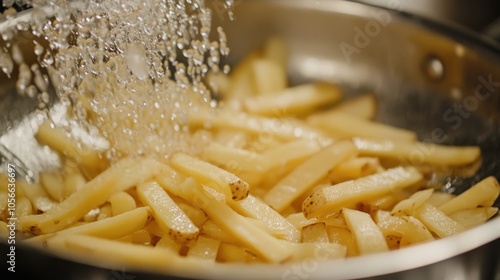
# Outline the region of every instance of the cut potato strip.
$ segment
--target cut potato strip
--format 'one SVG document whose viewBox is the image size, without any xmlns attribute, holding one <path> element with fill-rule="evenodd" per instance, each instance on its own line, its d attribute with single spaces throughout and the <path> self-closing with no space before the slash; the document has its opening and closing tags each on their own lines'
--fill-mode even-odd
<svg viewBox="0 0 500 280">
<path fill-rule="evenodd" d="M 317 223 L 306 226 L 302 228 L 302 242 L 305 243 L 327 243 L 330 241 L 329 240 L 325 223 L 319 222 L 321 223 Z"/>
<path fill-rule="evenodd" d="M 340 210 L 340 208 L 371 199 L 375 198 L 398 189 L 402 189 L 416 183 L 422 179 L 422 175 L 414 167 L 397 167 L 384 172 L 360 178 L 356 180 L 346 182 L 323 188 L 315 192 L 305 200 L 302 205 L 303 211 L 307 218 L 325 216 L 336 211 Z"/>
<path fill-rule="evenodd" d="M 299 261 L 303 260 L 312 259 L 316 261 L 325 261 L 330 259 L 334 259 L 345 258 L 347 249 L 345 245 L 334 243 L 303 243 L 283 242 L 292 249 L 291 261 Z"/>
<path fill-rule="evenodd" d="M 437 208 L 429 204 L 425 203 L 415 211 L 414 216 L 422 222 L 429 230 L 433 232 L 438 236 L 442 238 L 461 232 L 465 230 L 464 226 L 463 226 L 456 221 L 451 218 Z"/>
<path fill-rule="evenodd" d="M 415 210 L 416 209 L 421 206 L 429 199 L 433 192 L 433 189 L 426 189 L 428 190 L 423 190 L 415 193 L 407 199 L 401 201 L 397 204 L 394 207 L 391 212 L 392 215 L 396 215 L 399 216 L 404 215 L 408 216 L 412 215 Z"/>
<path fill-rule="evenodd" d="M 346 227 L 340 227 L 328 226 L 327 229 L 328 236 L 331 243 L 335 243 L 343 245 L 346 247 L 346 255 L 347 257 L 359 255 L 359 251 L 357 247 L 356 241 L 353 236 L 350 230 Z"/>
<path fill-rule="evenodd" d="M 372 156 L 386 158 L 391 158 L 402 161 L 402 163 L 416 165 L 428 164 L 442 166 L 459 166 L 471 164 L 480 159 L 480 148 L 476 146 L 446 146 L 428 143 L 390 140 L 376 140 L 370 139 L 354 138 L 353 142 L 358 149 L 361 156 Z"/>
<path fill-rule="evenodd" d="M 255 93 L 258 95 L 267 95 L 274 94 L 278 93 L 286 88 L 287 84 L 286 70 L 283 65 L 279 63 L 268 58 L 261 58 L 253 61 L 251 66 L 252 68 L 252 77 L 254 81 L 255 89 Z"/>
<path fill-rule="evenodd" d="M 244 172 L 248 172 L 258 176 L 264 173 L 268 170 L 268 163 L 261 155 L 247 150 L 230 147 L 215 143 L 211 143 L 203 150 L 202 156 L 208 161 L 219 166 L 226 166 L 230 169 L 239 173 Z"/>
<path fill-rule="evenodd" d="M 261 53 L 258 51 L 253 51 L 246 56 L 233 70 L 230 76 L 231 81 L 227 96 L 225 96 L 225 100 L 238 100 L 255 94 L 255 88 L 252 71 L 253 72 L 252 66 L 254 61 L 262 57 Z"/>
<path fill-rule="evenodd" d="M 423 242 L 427 241 L 434 240 L 434 238 L 427 228 L 417 219 L 411 216 L 402 217 L 396 216 L 391 215 L 389 211 L 377 211 L 374 219 L 377 224 L 383 232 L 385 236 L 397 236 L 401 237 L 399 247 Z"/>
<path fill-rule="evenodd" d="M 383 234 L 379 227 L 375 223 L 372 219 L 369 214 L 360 211 L 344 208 L 343 207 L 342 211 L 348 227 L 352 233 L 355 238 L 358 249 L 361 255 L 379 252 L 383 252 L 389 250 L 387 243 Z"/>
<path fill-rule="evenodd" d="M 126 212 L 130 211 L 136 208 L 136 204 L 135 200 L 132 196 L 127 193 L 122 191 L 123 192 L 118 192 L 112 195 L 108 200 L 111 205 L 112 215 L 115 216 L 120 214 Z"/>
<path fill-rule="evenodd" d="M 309 119 L 308 123 L 315 126 L 323 129 L 330 135 L 334 137 L 360 137 L 370 139 L 390 139 L 406 141 L 413 141 L 417 139 L 417 136 L 415 132 L 379 123 L 366 120 L 340 112 L 330 112 L 327 117 L 315 118 Z"/>
<path fill-rule="evenodd" d="M 356 157 L 341 163 L 329 173 L 328 178 L 332 183 L 338 183 L 363 177 L 374 174 L 378 172 L 383 171 L 383 167 L 382 167 L 378 158 L 364 157 Z"/>
<path fill-rule="evenodd" d="M 484 179 L 456 197 L 440 206 L 439 210 L 446 214 L 451 214 L 458 211 L 471 208 L 474 208 L 480 205 L 487 206 L 491 206 L 496 199 L 499 195 L 500 191 L 500 186 L 498 182 L 495 177 L 491 176 Z M 488 205 L 483 205 L 483 203 L 487 201 L 492 203 Z"/>
<path fill-rule="evenodd" d="M 227 171 L 209 163 L 183 153 L 178 153 L 172 156 L 171 161 L 172 166 L 187 175 L 193 177 L 201 183 L 225 195 L 227 199 L 240 200 L 246 197 L 249 193 L 249 185 L 244 181 L 235 175 Z"/>
<path fill-rule="evenodd" d="M 156 175 L 162 171 L 164 165 L 150 159 L 127 158 L 122 160 L 111 167 L 86 184 L 82 189 L 76 192 L 55 207 L 43 214 L 37 215 L 26 216 L 19 220 L 19 226 L 20 230 L 37 235 L 49 233 L 62 229 L 77 221 L 91 210 L 106 202 L 113 193 L 125 190 L 142 182 Z"/>
<path fill-rule="evenodd" d="M 51 198 L 59 203 L 65 199 L 65 190 L 64 181 L 63 177 L 61 173 L 49 172 L 42 172 L 39 174 L 40 182 L 41 184 Z"/>
<path fill-rule="evenodd" d="M 35 136 L 36 140 L 42 145 L 46 145 L 58 152 L 70 158 L 80 164 L 83 173 L 89 178 L 93 178 L 109 166 L 107 159 L 101 156 L 98 152 L 87 146 L 74 140 L 62 129 L 58 127 L 55 127 L 48 121 L 41 124 Z"/>
<path fill-rule="evenodd" d="M 339 141 L 321 150 L 301 164 L 269 190 L 269 191 L 264 197 L 264 201 L 279 212 L 284 210 L 291 203 L 297 198 L 311 188 L 321 179 L 327 175 L 328 171 L 334 168 L 341 162 L 355 155 L 356 150 L 353 144 L 349 141 Z"/>
<path fill-rule="evenodd" d="M 274 94 L 271 96 L 266 95 L 247 98 L 244 101 L 244 107 L 248 112 L 265 116 L 282 117 L 289 115 L 301 115 L 311 111 L 323 105 L 330 104 L 337 101 L 341 98 L 341 92 L 337 87 L 329 84 L 307 84 L 289 88 L 288 88 L 279 93 Z"/>
<path fill-rule="evenodd" d="M 214 268 L 214 264 L 201 262 L 195 259 L 182 257 L 167 249 L 134 244 L 88 236 L 80 235 L 61 235 L 53 239 L 58 239 L 60 245 L 59 252 L 64 254 L 71 259 L 78 259 L 90 263 L 104 265 L 109 268 L 123 269 L 124 266 L 131 269 L 149 269 L 153 271 L 161 271 L 165 272 L 172 271 L 187 273 L 197 269 L 201 269 L 208 271 Z M 104 255 L 108 257 L 104 260 L 99 257 Z"/>
<path fill-rule="evenodd" d="M 284 69 L 286 69 L 288 49 L 284 40 L 280 37 L 276 36 L 273 36 L 268 38 L 264 44 L 263 48 L 262 53 L 264 57 L 271 60 L 279 65 Z"/>
<path fill-rule="evenodd" d="M 150 211 L 149 207 L 140 207 L 128 212 L 123 213 L 119 215 L 98 221 L 84 224 L 59 231 L 56 233 L 38 236 L 27 240 L 26 242 L 32 244 L 38 244 L 50 238 L 63 234 L 72 235 L 76 234 L 92 236 L 109 239 L 117 239 L 133 233 L 143 228 L 150 221 Z"/>
<path fill-rule="evenodd" d="M 243 248 L 232 244 L 224 243 L 225 242 L 221 243 L 219 247 L 217 259 L 222 262 L 233 263 L 244 263 L 248 261 L 250 254 Z"/>
<path fill-rule="evenodd" d="M 367 120 L 372 119 L 375 117 L 377 109 L 375 96 L 372 94 L 365 94 L 358 97 L 344 101 L 333 108 L 332 111 L 338 111 L 356 117 Z"/>
<path fill-rule="evenodd" d="M 212 220 L 208 220 L 202 225 L 201 229 L 202 233 L 214 239 L 219 240 L 226 243 L 235 244 L 241 244 L 241 242 L 237 239 L 223 230 Z"/>
<path fill-rule="evenodd" d="M 189 178 L 179 187 L 183 193 L 183 198 L 201 207 L 211 219 L 225 231 L 233 236 L 242 243 L 264 259 L 270 262 L 280 262 L 290 257 L 291 253 L 290 249 L 277 239 L 242 216 L 238 214 L 227 205 L 215 199 L 205 191 L 201 185 L 191 178 Z"/>
<path fill-rule="evenodd" d="M 17 189 L 22 189 L 26 196 L 31 202 L 33 207 L 37 210 L 41 212 L 46 212 L 50 210 L 55 207 L 58 203 L 48 196 L 47 192 L 43 188 L 40 184 L 30 184 L 23 180 L 19 180 L 15 183 L 17 184 Z"/>
<path fill-rule="evenodd" d="M 173 239 L 171 235 L 167 234 L 166 234 L 162 236 L 160 240 L 156 243 L 155 248 L 162 249 L 167 249 L 177 254 L 179 253 L 183 245 L 177 242 Z"/>
<path fill-rule="evenodd" d="M 189 257 L 202 258 L 200 259 L 215 261 L 218 252 L 219 246 L 221 242 L 218 240 L 208 237 L 204 236 L 200 236 L 196 241 L 194 245 L 189 249 L 187 256 Z"/>
<path fill-rule="evenodd" d="M 215 135 L 215 139 L 214 139 L 216 143 L 229 147 L 241 149 L 245 149 L 250 141 L 250 136 L 245 132 L 244 132 L 237 130 L 227 130 L 223 129 L 225 130 L 218 130 Z"/>
<path fill-rule="evenodd" d="M 436 207 L 439 207 L 444 204 L 453 199 L 456 195 L 451 194 L 442 192 L 434 192 L 429 198 L 426 202 Z"/>
<path fill-rule="evenodd" d="M 268 205 L 259 199 L 253 196 L 254 195 L 249 195 L 248 197 L 242 200 L 235 202 L 231 203 L 230 206 L 242 215 L 256 219 L 262 221 L 268 227 L 273 231 L 279 233 L 279 237 L 295 242 L 299 242 L 301 235 L 299 231 L 286 219 Z"/>
<path fill-rule="evenodd" d="M 180 243 L 188 242 L 197 238 L 200 230 L 197 227 L 181 209 L 159 185 L 156 181 L 148 181 L 137 186 L 137 194 L 142 203 L 151 207 L 155 220 L 163 230 L 173 237 L 173 239 Z"/>
<path fill-rule="evenodd" d="M 449 215 L 449 217 L 456 221 L 466 228 L 468 229 L 482 224 L 492 217 L 498 212 L 498 208 L 494 207 L 481 207 L 477 208 L 460 210 Z"/>
<path fill-rule="evenodd" d="M 284 140 L 289 140 L 298 138 L 307 139 L 315 139 L 327 142 L 329 139 L 322 131 L 296 119 L 287 119 L 269 118 L 261 116 L 254 116 L 243 113 L 222 109 L 214 113 L 204 110 L 200 110 L 189 115 L 188 123 L 192 126 L 210 126 L 210 127 L 244 131 L 253 134 L 268 134 Z"/>
</svg>

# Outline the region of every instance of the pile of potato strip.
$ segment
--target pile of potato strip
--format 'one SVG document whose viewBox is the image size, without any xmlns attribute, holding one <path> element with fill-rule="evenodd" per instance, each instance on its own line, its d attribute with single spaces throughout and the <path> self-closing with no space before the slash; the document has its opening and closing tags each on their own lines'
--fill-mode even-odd
<svg viewBox="0 0 500 280">
<path fill-rule="evenodd" d="M 494 177 L 485 178 L 458 196 L 436 191 L 425 178 L 432 168 L 457 168 L 476 164 L 481 158 L 479 146 L 457 147 L 418 142 L 415 132 L 374 122 L 376 103 L 373 95 L 366 95 L 340 102 L 342 94 L 337 86 L 318 82 L 289 87 L 286 72 L 286 47 L 280 38 L 270 38 L 262 48 L 252 52 L 237 65 L 230 76 L 209 75 L 207 81 L 221 100 L 217 110 L 200 110 L 188 116 L 191 133 L 205 133 L 211 141 L 201 154 L 177 153 L 163 163 L 153 158 L 123 158 L 112 164 L 104 157 L 105 151 L 97 151 L 71 139 L 65 131 L 46 122 L 40 127 L 35 139 L 61 154 L 63 165 L 60 171 L 41 173 L 39 182 L 30 184 L 18 179 L 16 212 L 18 230 L 32 236 L 22 242 L 71 256 L 113 260 L 120 265 L 165 270 L 196 266 L 207 268 L 214 263 L 281 263 L 301 261 L 323 251 L 322 255 L 332 259 L 350 257 L 398 249 L 452 235 L 483 223 L 496 214 L 498 209 L 492 206 L 500 191 L 499 184 Z M 0 232 L 6 235 L 8 174 L 0 174 Z M 415 162 L 415 151 L 423 151 Z"/>
</svg>

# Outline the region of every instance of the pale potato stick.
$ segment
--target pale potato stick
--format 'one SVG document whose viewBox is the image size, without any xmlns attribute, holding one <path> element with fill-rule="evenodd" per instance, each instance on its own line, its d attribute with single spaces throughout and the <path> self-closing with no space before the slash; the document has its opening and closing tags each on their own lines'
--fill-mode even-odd
<svg viewBox="0 0 500 280">
<path fill-rule="evenodd" d="M 112 211 L 111 205 L 108 202 L 100 207 L 99 208 L 99 212 L 96 219 L 99 220 L 105 219 L 113 216 Z"/>
<path fill-rule="evenodd" d="M 383 169 L 378 158 L 368 157 L 356 157 L 345 161 L 341 163 L 329 173 L 328 178 L 332 183 L 337 183 L 350 180 L 356 179 L 360 177 L 368 176 L 383 170 Z"/>
<path fill-rule="evenodd" d="M 39 215 L 26 216 L 19 220 L 18 226 L 20 230 L 30 232 L 36 235 L 44 234 L 54 232 L 62 229 L 77 221 L 90 211 L 107 201 L 112 194 L 129 188 L 160 173 L 163 169 L 163 165 L 154 160 L 139 158 L 127 158 L 120 161 L 90 181 L 81 189 L 47 212 Z"/>
<path fill-rule="evenodd" d="M 360 211 L 343 208 L 342 211 L 348 227 L 352 233 L 356 241 L 357 247 L 361 255 L 373 253 L 378 252 L 383 252 L 389 250 L 387 243 L 383 234 L 379 227 L 375 223 L 372 219 L 369 214 Z"/>
<path fill-rule="evenodd" d="M 64 250 L 59 250 L 60 254 L 64 254 L 70 259 L 76 259 L 83 260 L 87 263 L 91 263 L 109 268 L 121 269 L 125 267 L 132 269 L 148 269 L 154 271 L 159 271 L 166 272 L 174 270 L 179 273 L 192 271 L 196 269 L 201 269 L 208 271 L 215 269 L 213 262 L 209 265 L 192 258 L 188 258 L 182 257 L 168 249 L 158 248 L 154 247 L 128 243 L 88 236 L 80 235 L 59 235 L 58 239 Z"/>
<path fill-rule="evenodd" d="M 29 215 L 33 214 L 33 208 L 31 203 L 29 199 L 25 197 L 19 197 L 21 198 L 16 198 L 15 204 L 15 217 L 18 218 Z"/>
<path fill-rule="evenodd" d="M 439 205 L 439 210 L 446 214 L 450 214 L 462 210 L 467 209 L 474 208 L 480 205 L 486 201 L 490 201 L 494 202 L 498 196 L 500 191 L 500 186 L 498 182 L 495 177 L 491 176 L 482 180 L 461 194 L 457 196 L 451 200 L 440 206 Z M 491 206 L 490 204 L 485 206 Z"/>
<path fill-rule="evenodd" d="M 131 234 L 131 238 L 130 242 L 135 244 L 146 245 L 151 245 L 151 240 L 152 242 L 151 236 L 147 230 L 143 228 Z"/>
<path fill-rule="evenodd" d="M 458 233 L 465 230 L 465 227 L 460 224 L 448 216 L 443 212 L 437 208 L 429 204 L 425 203 L 414 212 L 414 216 L 422 222 L 429 230 L 433 232 L 438 236 L 442 238 Z"/>
<path fill-rule="evenodd" d="M 268 171 L 268 162 L 259 154 L 246 150 L 227 146 L 214 142 L 212 142 L 203 150 L 202 157 L 208 161 L 216 165 L 226 167 L 225 169 L 236 174 L 246 172 L 253 173 L 256 177 Z"/>
<path fill-rule="evenodd" d="M 268 162 L 269 168 L 283 167 L 289 165 L 294 165 L 301 162 L 306 158 L 318 152 L 321 148 L 320 142 L 315 141 L 305 140 L 301 139 L 297 139 L 278 146 L 262 153 L 263 160 Z"/>
<path fill-rule="evenodd" d="M 356 117 L 367 120 L 375 117 L 377 109 L 376 100 L 374 94 L 365 94 L 358 97 L 351 99 L 345 101 L 335 106 L 332 111 L 339 111 L 350 115 Z"/>
<path fill-rule="evenodd" d="M 337 184 L 329 187 L 323 188 L 317 191 L 310 196 L 303 202 L 302 207 L 306 218 L 324 216 L 339 210 L 343 207 L 351 205 L 355 203 L 372 199 L 399 189 L 402 189 L 416 183 L 422 179 L 422 175 L 414 167 L 397 167 L 384 172 Z"/>
<path fill-rule="evenodd" d="M 330 138 L 325 135 L 322 131 L 303 122 L 297 119 L 286 119 L 272 118 L 260 116 L 256 116 L 226 109 L 222 109 L 214 113 L 202 109 L 197 112 L 191 113 L 188 117 L 188 125 L 201 127 L 208 126 L 216 128 L 220 128 L 238 130 L 253 134 L 268 134 L 283 140 L 290 140 L 298 138 L 309 139 L 315 139 L 328 142 Z"/>
<path fill-rule="evenodd" d="M 207 236 L 221 241 L 226 243 L 235 244 L 241 244 L 241 242 L 237 239 L 223 230 L 212 220 L 207 220 L 201 227 L 201 232 Z"/>
<path fill-rule="evenodd" d="M 177 153 L 171 157 L 171 163 L 173 167 L 189 176 L 193 177 L 201 183 L 206 185 L 225 195 L 227 199 L 240 200 L 246 197 L 249 192 L 249 185 L 239 177 L 227 171 L 209 163 L 194 157 L 181 153 Z"/>
<path fill-rule="evenodd" d="M 347 249 L 344 245 L 336 243 L 299 243 L 289 242 L 283 241 L 287 246 L 291 248 L 293 252 L 291 257 L 291 261 L 301 261 L 313 258 L 312 259 L 319 262 L 324 261 L 331 259 L 340 259 L 345 257 Z"/>
<path fill-rule="evenodd" d="M 215 142 L 228 147 L 232 147 L 242 149 L 246 148 L 246 147 L 250 141 L 250 136 L 246 133 L 241 131 L 235 130 L 225 129 L 221 129 L 216 132 L 215 137 Z"/>
<path fill-rule="evenodd" d="M 389 211 L 377 211 L 374 217 L 375 221 L 382 231 L 386 236 L 393 235 L 399 235 L 406 244 L 399 244 L 402 246 L 408 244 L 414 244 L 427 241 L 434 240 L 434 238 L 427 228 L 418 220 L 412 216 L 404 217 L 395 216 L 391 215 Z"/>
<path fill-rule="evenodd" d="M 327 175 L 328 171 L 338 165 L 339 163 L 356 154 L 356 149 L 350 141 L 339 141 L 319 151 L 301 164 L 269 190 L 269 191 L 264 197 L 264 201 L 279 212 L 283 210 L 297 198 L 313 186 L 320 180 Z"/>
<path fill-rule="evenodd" d="M 327 243 L 330 241 L 329 240 L 325 223 L 321 222 L 309 225 L 302 228 L 302 243 Z"/>
<path fill-rule="evenodd" d="M 63 177 L 61 173 L 57 172 L 41 172 L 39 175 L 41 185 L 43 186 L 49 196 L 55 201 L 60 202 L 65 199 L 65 190 Z"/>
<path fill-rule="evenodd" d="M 428 189 L 420 191 L 415 193 L 407 199 L 401 201 L 395 205 L 391 212 L 392 215 L 400 216 L 404 215 L 408 216 L 412 215 L 415 210 L 422 205 L 429 199 L 432 194 L 434 190 L 432 189 Z"/>
<path fill-rule="evenodd" d="M 36 140 L 42 145 L 46 145 L 58 152 L 74 160 L 79 163 L 83 173 L 89 178 L 93 178 L 94 177 L 108 167 L 109 164 L 105 157 L 100 156 L 98 152 L 89 147 L 86 146 L 82 143 L 78 143 L 73 139 L 62 129 L 58 127 L 55 127 L 48 121 L 41 124 L 35 136 Z"/>
<path fill-rule="evenodd" d="M 263 221 L 268 227 L 274 231 L 282 233 L 278 236 L 291 241 L 300 242 L 300 232 L 286 219 L 273 209 L 258 198 L 253 196 L 254 195 L 249 195 L 248 197 L 242 200 L 233 202 L 230 205 L 232 208 L 242 215 Z"/>
<path fill-rule="evenodd" d="M 222 242 L 219 247 L 217 259 L 222 262 L 233 263 L 242 263 L 246 262 L 249 256 L 249 253 L 243 248 L 239 246 L 223 242 Z"/>
<path fill-rule="evenodd" d="M 233 236 L 246 246 L 264 259 L 270 262 L 280 262 L 288 258 L 291 254 L 291 250 L 277 239 L 242 216 L 238 214 L 227 205 L 215 199 L 205 192 L 202 186 L 192 178 L 188 178 L 184 183 L 179 186 L 183 193 L 183 198 L 201 207 L 211 219 L 225 231 Z"/>
<path fill-rule="evenodd" d="M 73 235 L 77 234 L 82 235 L 86 235 L 109 239 L 116 239 L 133 233 L 143 228 L 147 224 L 150 219 L 150 211 L 149 207 L 140 207 L 128 212 L 123 213 L 119 215 L 94 222 L 86 223 L 82 225 L 76 226 L 53 233 L 39 236 L 24 240 L 24 242 L 32 244 L 38 244 L 50 238 L 60 235 L 66 234 Z"/>
<path fill-rule="evenodd" d="M 171 194 L 172 194 L 178 197 L 182 197 L 182 193 L 178 187 L 181 184 L 186 180 L 186 176 L 175 170 L 169 166 L 165 166 L 163 171 L 155 177 L 155 181 L 159 183 L 161 187 Z"/>
<path fill-rule="evenodd" d="M 160 237 L 164 236 L 165 232 L 165 231 L 161 229 L 157 222 L 154 220 L 150 222 L 145 228 L 150 234 L 155 236 Z"/>
<path fill-rule="evenodd" d="M 183 245 L 177 242 L 168 234 L 164 234 L 160 240 L 156 243 L 155 248 L 162 249 L 166 249 L 171 250 L 171 251 L 176 253 L 177 254 L 179 253 Z"/>
<path fill-rule="evenodd" d="M 361 156 L 372 156 L 384 158 L 392 158 L 401 161 L 406 164 L 417 165 L 427 164 L 443 166 L 458 166 L 470 164 L 480 159 L 480 148 L 476 146 L 448 146 L 419 142 L 388 140 L 381 140 L 357 138 L 355 137 L 353 141 Z"/>
<path fill-rule="evenodd" d="M 189 218 L 199 229 L 208 219 L 208 218 L 204 212 L 199 208 L 190 204 L 182 202 L 177 201 L 179 200 L 174 200 L 176 203 Z"/>
<path fill-rule="evenodd" d="M 342 214 L 337 212 L 332 214 L 325 216 L 327 217 L 320 217 L 316 219 L 320 222 L 326 223 L 325 224 L 326 226 L 330 226 L 347 228 L 347 226 L 344 218 Z"/>
<path fill-rule="evenodd" d="M 388 210 L 392 209 L 398 202 L 409 197 L 410 196 L 408 192 L 404 191 L 394 191 L 396 192 L 389 193 L 381 196 L 374 199 L 368 200 L 362 203 L 369 205 L 369 207 L 377 209 Z"/>
<path fill-rule="evenodd" d="M 328 226 L 327 229 L 328 236 L 331 243 L 335 243 L 343 245 L 346 247 L 346 257 L 356 256 L 359 255 L 359 251 L 357 247 L 356 241 L 353 236 L 350 230 L 346 227 L 342 227 Z"/>
<path fill-rule="evenodd" d="M 200 236 L 196 241 L 194 245 L 190 248 L 187 254 L 187 257 L 192 257 L 199 258 L 207 260 L 215 261 L 221 241 L 208 237 L 204 236 Z"/>
<path fill-rule="evenodd" d="M 330 114 L 335 114 L 339 112 L 353 116 L 362 119 L 369 120 L 374 118 L 376 113 L 376 104 L 375 97 L 371 94 L 366 94 L 361 96 L 351 99 L 344 101 L 332 108 L 326 111 L 322 111 L 315 113 L 310 114 L 306 119 L 307 122 L 312 124 L 317 122 L 324 118 L 328 118 Z"/>
<path fill-rule="evenodd" d="M 16 182 L 17 186 L 16 190 L 17 189 L 22 189 L 25 194 L 27 198 L 29 198 L 31 202 L 33 207 L 37 210 L 41 212 L 46 212 L 55 207 L 58 204 L 52 198 L 51 199 L 41 185 L 36 183 L 30 184 L 23 180 L 19 180 Z"/>
<path fill-rule="evenodd" d="M 264 44 L 262 52 L 263 57 L 271 60 L 278 64 L 284 69 L 286 69 L 288 51 L 286 45 L 286 44 L 282 38 L 277 36 L 273 36 L 268 38 Z"/>
<path fill-rule="evenodd" d="M 300 230 L 304 227 L 318 222 L 318 218 L 315 218 L 307 219 L 302 212 L 297 212 L 299 213 L 295 213 L 288 215 L 286 219 L 297 229 Z"/>
<path fill-rule="evenodd" d="M 248 112 L 265 116 L 272 116 L 283 117 L 289 115 L 302 115 L 312 111 L 321 106 L 338 101 L 341 97 L 341 91 L 335 86 L 330 84 L 316 83 L 314 84 L 305 84 L 285 89 L 281 92 L 270 95 L 263 95 L 244 99 L 244 107 Z"/>
<path fill-rule="evenodd" d="M 405 141 L 413 141 L 417 139 L 416 133 L 412 131 L 383 124 L 362 119 L 340 112 L 330 112 L 327 117 L 309 119 L 308 123 L 324 130 L 330 135 L 334 137 L 360 137 L 370 139 L 391 139 Z"/>
<path fill-rule="evenodd" d="M 463 226 L 468 229 L 485 223 L 488 219 L 492 217 L 498 212 L 498 208 L 494 207 L 479 207 L 477 208 L 460 210 L 449 215 L 449 217 L 460 223 Z"/>
<path fill-rule="evenodd" d="M 283 66 L 276 62 L 270 59 L 266 58 L 261 58 L 253 61 L 251 66 L 252 68 L 252 77 L 254 82 L 255 90 L 256 95 L 266 95 L 278 93 L 286 88 L 287 84 L 286 70 Z"/>
<path fill-rule="evenodd" d="M 135 200 L 132 196 L 127 193 L 122 191 L 123 192 L 118 192 L 112 195 L 108 200 L 111 205 L 112 215 L 115 216 L 125 212 L 131 211 L 137 207 Z"/>
<path fill-rule="evenodd" d="M 449 201 L 453 199 L 456 195 L 448 193 L 440 192 L 434 192 L 427 201 L 426 203 L 428 203 L 436 207 L 439 207 Z"/>
<path fill-rule="evenodd" d="M 172 199 L 163 188 L 162 189 L 156 181 L 148 181 L 137 185 L 137 193 L 142 203 L 151 207 L 155 220 L 162 229 L 173 237 L 178 243 L 185 243 L 197 238 L 199 234 L 199 229 Z"/>
<path fill-rule="evenodd" d="M 73 193 L 77 191 L 83 187 L 87 182 L 87 181 L 83 175 L 79 170 L 75 170 L 77 171 L 68 172 L 64 177 L 64 190 L 63 197 L 68 197 Z"/>
<path fill-rule="evenodd" d="M 226 100 L 238 100 L 245 97 L 251 96 L 255 94 L 255 86 L 252 73 L 252 65 L 253 61 L 257 60 L 262 56 L 260 51 L 253 51 L 244 57 L 233 70 L 230 76 L 231 81 Z"/>
</svg>

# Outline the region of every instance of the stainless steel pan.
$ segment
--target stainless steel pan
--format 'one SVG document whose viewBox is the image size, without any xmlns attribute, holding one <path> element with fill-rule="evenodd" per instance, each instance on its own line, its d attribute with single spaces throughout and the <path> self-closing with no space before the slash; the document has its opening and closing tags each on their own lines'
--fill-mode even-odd
<svg viewBox="0 0 500 280">
<path fill-rule="evenodd" d="M 269 0 L 235 1 L 235 21 L 230 21 L 220 8 L 222 3 L 213 0 L 214 20 L 224 26 L 232 52 L 227 61 L 232 65 L 248 52 L 258 46 L 270 35 L 281 35 L 289 46 L 288 61 L 288 72 L 292 82 L 296 84 L 306 81 L 317 80 L 339 83 L 349 97 L 368 90 L 375 93 L 379 102 L 378 121 L 418 131 L 419 140 L 458 145 L 480 145 L 484 156 L 482 165 L 477 175 L 467 178 L 449 177 L 444 180 L 445 191 L 460 193 L 482 178 L 492 174 L 500 179 L 500 47 L 464 30 L 449 27 L 398 11 L 398 1 L 394 0 L 393 11 L 347 1 Z M 16 276 L 39 277 L 43 275 L 55 279 L 160 279 L 195 278 L 226 279 L 480 279 L 500 279 L 500 217 L 496 217 L 482 226 L 449 238 L 393 252 L 337 261 L 324 261 L 313 259 L 290 265 L 272 265 L 233 266 L 218 270 L 179 275 L 174 271 L 169 275 L 160 275 L 138 269 L 124 271 L 107 269 L 96 260 L 69 260 L 44 251 L 19 245 L 17 249 Z M 4 134 L 19 125 L 19 121 L 34 109 L 34 105 L 13 95 L 13 83 L 4 78 L 1 84 L 0 106 L 3 110 L 4 118 L 0 131 Z M 12 143 L 21 141 L 20 136 L 12 133 L 2 139 L 22 158 L 29 160 L 36 157 L 30 149 Z M 2 244 L 2 259 L 7 245 Z"/>
</svg>

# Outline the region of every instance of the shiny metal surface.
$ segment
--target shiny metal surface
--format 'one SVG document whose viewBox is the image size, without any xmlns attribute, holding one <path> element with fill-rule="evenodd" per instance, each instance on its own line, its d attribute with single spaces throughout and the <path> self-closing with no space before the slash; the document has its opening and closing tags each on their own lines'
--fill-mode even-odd
<svg viewBox="0 0 500 280">
<path fill-rule="evenodd" d="M 226 62 L 233 64 L 248 52 L 261 44 L 269 35 L 283 36 L 290 49 L 288 55 L 288 72 L 294 84 L 312 80 L 319 80 L 340 83 L 348 97 L 367 91 L 374 91 L 380 104 L 377 119 L 383 122 L 417 131 L 420 140 L 460 145 L 481 145 L 485 160 L 478 174 L 467 179 L 449 178 L 449 191 L 461 192 L 475 182 L 488 175 L 500 176 L 499 154 L 500 146 L 500 47 L 483 41 L 472 34 L 401 13 L 376 8 L 346 1 L 270 0 L 237 1 L 235 11 L 236 21 L 231 21 L 214 7 L 214 19 L 224 26 L 232 52 Z M 228 266 L 223 269 L 177 276 L 192 278 L 227 279 L 485 279 L 493 279 L 500 271 L 499 256 L 500 216 L 484 225 L 449 238 L 393 252 L 337 261 L 324 261 L 319 258 L 289 265 L 276 265 Z M 84 260 L 88 266 L 58 258 L 43 251 L 20 247 L 18 262 L 19 275 L 34 276 L 50 272 L 54 279 L 111 279 L 121 271 L 97 268 L 104 265 L 94 260 Z M 1 85 L 3 94 L 0 103 L 6 115 L 16 117 L 3 122 L 2 133 L 19 125 L 19 120 L 33 109 L 33 105 L 17 107 L 27 101 L 12 97 L 12 83 L 3 79 Z M 153 274 L 139 270 L 126 271 L 134 279 L 177 279 L 173 276 Z M 15 149 L 21 158 L 33 156 L 33 150 L 23 147 Z M 16 139 L 16 135 L 4 140 L 6 145 Z"/>
</svg>

